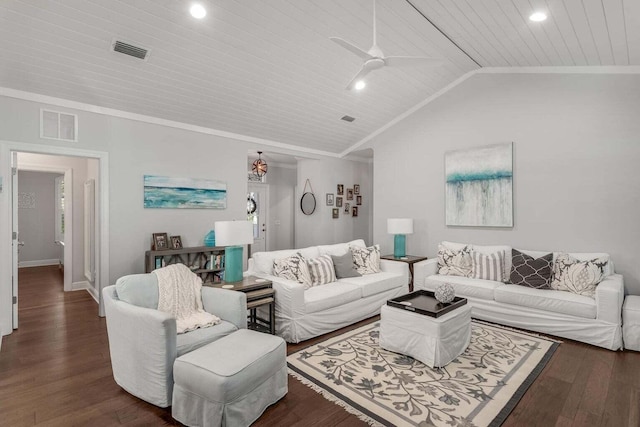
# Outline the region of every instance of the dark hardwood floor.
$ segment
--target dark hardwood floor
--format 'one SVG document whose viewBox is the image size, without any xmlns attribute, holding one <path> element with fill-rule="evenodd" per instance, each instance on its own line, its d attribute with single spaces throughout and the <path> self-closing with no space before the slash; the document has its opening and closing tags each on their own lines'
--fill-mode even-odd
<svg viewBox="0 0 640 427">
<path fill-rule="evenodd" d="M 118 387 L 112 379 L 105 320 L 97 316 L 97 305 L 88 293 L 83 291 L 63 293 L 62 276 L 56 267 L 21 268 L 19 277 L 20 327 L 12 334 L 3 338 L 0 354 L 0 426 L 48 425 L 53 426 L 90 426 L 133 425 L 139 426 L 180 425 L 171 418 L 170 409 L 158 408 L 128 394 Z M 502 426 L 640 426 L 640 352 L 613 352 L 584 344 L 565 340 L 560 346 L 547 366 Z M 290 377 L 288 395 L 267 410 L 254 426 L 348 426 L 365 425 L 354 416 Z M 288 346 L 288 352 L 294 352 L 321 339 L 315 339 L 302 343 Z"/>
</svg>

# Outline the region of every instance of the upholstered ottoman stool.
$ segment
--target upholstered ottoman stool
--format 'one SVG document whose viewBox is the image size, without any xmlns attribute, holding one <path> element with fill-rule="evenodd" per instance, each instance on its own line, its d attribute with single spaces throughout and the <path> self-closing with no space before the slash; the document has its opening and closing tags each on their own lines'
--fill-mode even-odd
<svg viewBox="0 0 640 427">
<path fill-rule="evenodd" d="M 436 318 L 385 305 L 381 309 L 379 344 L 384 349 L 410 356 L 432 368 L 445 366 L 465 351 L 470 342 L 471 334 L 471 307 L 468 303 L 448 313 Z"/>
<path fill-rule="evenodd" d="M 283 338 L 246 329 L 242 329 L 180 357 L 175 360 L 173 369 L 174 383 L 172 406 L 172 415 L 175 419 L 188 426 L 248 426 L 258 418 L 267 407 L 285 396 L 288 390 L 286 359 L 286 345 Z"/>
<path fill-rule="evenodd" d="M 633 350 L 640 351 L 640 296 L 627 295 L 624 301 L 622 316 L 622 324 L 624 348 Z"/>
</svg>

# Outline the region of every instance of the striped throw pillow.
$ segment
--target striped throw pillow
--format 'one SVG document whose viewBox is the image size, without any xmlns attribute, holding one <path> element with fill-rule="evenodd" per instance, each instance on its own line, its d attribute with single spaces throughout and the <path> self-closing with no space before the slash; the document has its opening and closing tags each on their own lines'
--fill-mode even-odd
<svg viewBox="0 0 640 427">
<path fill-rule="evenodd" d="M 320 285 L 330 283 L 336 281 L 336 277 L 334 265 L 330 255 L 324 255 L 308 260 L 308 264 L 311 275 L 312 282 L 312 286 Z"/>
<path fill-rule="evenodd" d="M 471 253 L 472 258 L 473 268 L 471 277 L 478 279 L 490 280 L 503 282 L 505 277 L 504 272 L 505 257 L 504 250 L 487 255 L 473 250 Z"/>
</svg>

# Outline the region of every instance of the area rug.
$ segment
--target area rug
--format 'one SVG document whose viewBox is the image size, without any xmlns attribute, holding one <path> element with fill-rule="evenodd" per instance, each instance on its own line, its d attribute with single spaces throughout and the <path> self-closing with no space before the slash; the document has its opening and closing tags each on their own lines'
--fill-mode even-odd
<svg viewBox="0 0 640 427">
<path fill-rule="evenodd" d="M 432 369 L 410 357 L 384 350 L 378 346 L 379 322 L 369 324 L 294 353 L 287 358 L 290 373 L 328 399 L 337 403 L 369 424 L 379 426 L 462 426 L 467 427 L 500 426 L 547 363 L 559 344 L 549 339 L 489 324 L 473 321 L 471 343 L 465 352 L 445 367 Z"/>
</svg>

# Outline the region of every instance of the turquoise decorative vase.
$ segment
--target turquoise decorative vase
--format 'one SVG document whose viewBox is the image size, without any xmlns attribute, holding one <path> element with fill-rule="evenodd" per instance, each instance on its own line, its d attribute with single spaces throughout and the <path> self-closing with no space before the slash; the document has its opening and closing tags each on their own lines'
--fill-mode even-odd
<svg viewBox="0 0 640 427">
<path fill-rule="evenodd" d="M 215 232 L 216 231 L 212 230 L 205 235 L 204 240 L 204 245 L 208 247 L 215 247 Z"/>
<path fill-rule="evenodd" d="M 405 257 L 406 255 L 406 235 L 402 234 L 396 234 L 394 237 L 394 257 L 397 258 Z"/>
</svg>

